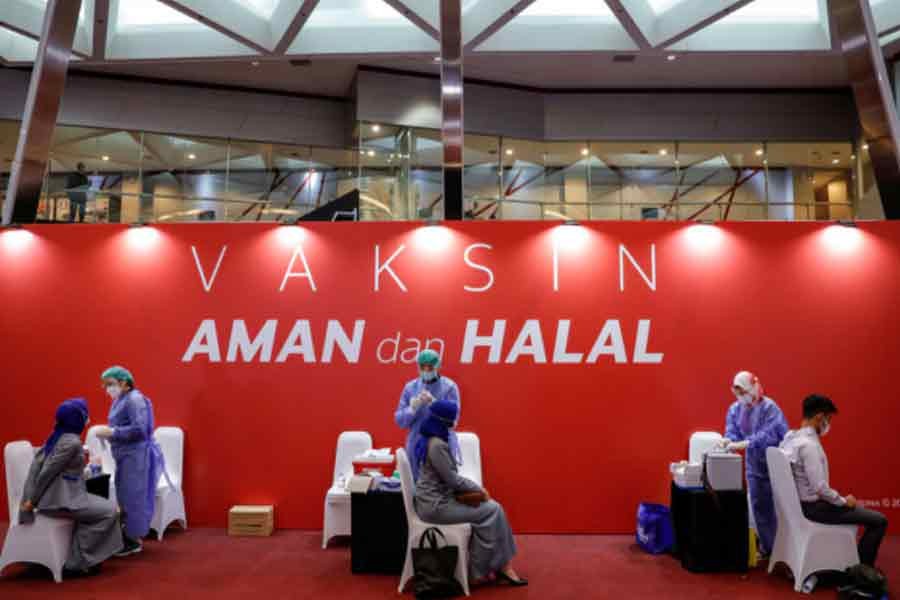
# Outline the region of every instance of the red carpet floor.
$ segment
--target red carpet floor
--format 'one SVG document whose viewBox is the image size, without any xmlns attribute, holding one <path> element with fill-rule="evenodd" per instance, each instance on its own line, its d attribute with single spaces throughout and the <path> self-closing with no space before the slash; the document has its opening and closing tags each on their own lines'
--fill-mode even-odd
<svg viewBox="0 0 900 600">
<path fill-rule="evenodd" d="M 270 538 L 229 538 L 223 530 L 195 529 L 185 532 L 171 531 L 163 542 L 147 541 L 142 555 L 108 561 L 100 575 L 85 579 L 72 579 L 56 585 L 47 571 L 39 567 L 9 566 L 0 579 L 0 600 L 54 599 L 109 600 L 271 599 L 357 599 L 399 598 L 396 594 L 397 577 L 350 575 L 348 546 L 338 546 L 320 550 L 320 533 L 282 530 Z M 520 551 L 516 566 L 533 584 L 525 589 L 486 587 L 473 590 L 475 599 L 569 599 L 624 598 L 717 599 L 728 600 L 798 598 L 785 574 L 768 576 L 760 569 L 748 575 L 694 575 L 683 570 L 670 556 L 654 557 L 641 553 L 628 536 L 570 536 L 518 535 Z M 880 564 L 895 587 L 900 586 L 900 536 L 888 539 L 882 548 Z M 818 590 L 813 597 L 834 598 L 834 590 Z"/>
</svg>

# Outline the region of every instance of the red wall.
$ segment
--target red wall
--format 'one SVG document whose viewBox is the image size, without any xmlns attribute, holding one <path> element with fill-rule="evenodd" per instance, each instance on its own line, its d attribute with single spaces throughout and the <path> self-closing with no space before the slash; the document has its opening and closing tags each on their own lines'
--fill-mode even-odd
<svg viewBox="0 0 900 600">
<path fill-rule="evenodd" d="M 97 378 L 105 366 L 119 362 L 134 371 L 139 387 L 154 401 L 158 425 L 179 424 L 186 432 L 185 490 L 192 524 L 223 526 L 230 504 L 275 503 L 279 527 L 321 528 L 323 496 L 330 480 L 337 434 L 346 429 L 370 430 L 377 446 L 397 446 L 404 437 L 391 418 L 403 384 L 416 374 L 412 365 L 381 365 L 375 356 L 379 341 L 391 336 L 445 339 L 445 372 L 461 385 L 462 428 L 481 435 L 486 485 L 506 506 L 516 530 L 524 532 L 631 532 L 638 501 L 667 501 L 668 462 L 686 457 L 686 441 L 693 429 L 722 429 L 732 375 L 740 369 L 753 369 L 796 427 L 801 399 L 811 391 L 830 394 L 842 410 L 827 441 L 835 487 L 881 506 L 900 504 L 900 455 L 896 433 L 900 410 L 895 373 L 900 342 L 900 223 L 861 224 L 859 229 L 820 224 L 736 223 L 719 226 L 598 222 L 579 227 L 510 222 L 421 227 L 406 223 L 314 224 L 300 228 L 263 225 L 175 225 L 135 229 L 113 226 L 39 226 L 0 233 L 0 358 L 5 382 L 0 410 L 0 443 L 25 438 L 38 445 L 50 431 L 55 404 L 72 395 L 87 396 L 95 423 L 103 422 L 109 405 Z M 551 364 L 559 319 L 572 321 L 567 351 L 588 353 L 607 318 L 620 320 L 628 362 L 620 365 L 604 355 L 594 364 Z M 272 362 L 226 362 L 232 320 L 244 319 L 253 338 L 267 319 L 278 319 Z M 489 365 L 487 349 L 476 350 L 472 364 L 460 364 L 467 319 L 481 319 L 480 334 L 488 334 L 495 318 L 508 321 L 501 362 Z M 359 362 L 351 364 L 337 348 L 330 364 L 321 362 L 324 333 L 328 319 L 337 319 L 351 335 L 354 319 L 366 320 Z M 504 362 L 526 319 L 539 319 L 548 362 L 539 365 L 527 354 L 511 365 Z M 274 362 L 296 319 L 309 319 L 317 363 L 306 363 L 300 355 Z M 212 364 L 205 354 L 183 363 L 185 352 L 203 319 L 216 319 L 222 361 Z M 640 319 L 651 321 L 647 352 L 664 354 L 660 364 L 634 364 L 635 337 Z M 403 243 L 406 249 L 390 264 L 409 291 L 403 293 L 388 273 L 382 273 L 379 292 L 373 290 L 376 243 L 383 263 Z M 301 245 L 317 291 L 307 278 L 292 278 L 279 290 L 294 249 Z M 492 246 L 471 251 L 471 260 L 492 270 L 494 285 L 484 293 L 465 291 L 486 285 L 488 274 L 465 264 L 463 250 L 476 242 Z M 620 290 L 619 245 L 623 244 L 656 287 L 653 291 L 625 257 L 624 291 Z M 207 281 L 225 244 L 227 248 L 209 293 L 205 290 L 191 250 L 194 245 Z M 553 243 L 558 247 L 558 291 L 553 291 Z M 655 251 L 656 281 L 652 280 L 651 255 Z M 298 257 L 293 272 L 304 271 Z"/>
</svg>

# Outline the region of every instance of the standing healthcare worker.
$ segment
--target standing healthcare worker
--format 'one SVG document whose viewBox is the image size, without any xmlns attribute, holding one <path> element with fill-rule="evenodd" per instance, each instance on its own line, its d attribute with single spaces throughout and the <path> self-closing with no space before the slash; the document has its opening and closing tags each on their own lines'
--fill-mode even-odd
<svg viewBox="0 0 900 600">
<path fill-rule="evenodd" d="M 788 430 L 787 422 L 782 411 L 773 400 L 763 395 L 763 390 L 758 377 L 747 371 L 742 371 L 734 377 L 732 391 L 737 399 L 729 408 L 726 419 L 725 448 L 730 451 L 746 450 L 746 473 L 751 505 L 759 539 L 759 552 L 764 557 L 769 555 L 773 546 L 777 525 L 772 489 L 766 459 L 766 450 L 770 447 L 778 447 Z"/>
<path fill-rule="evenodd" d="M 153 438 L 154 422 L 152 402 L 136 389 L 132 374 L 122 366 L 112 366 L 102 373 L 103 385 L 112 402 L 108 418 L 108 424 L 97 432 L 98 437 L 110 440 L 112 453 L 116 463 L 115 487 L 125 533 L 125 546 L 119 557 L 137 553 L 142 550 L 141 538 L 148 534 L 154 511 L 157 485 L 164 466 L 161 449 Z"/>
<path fill-rule="evenodd" d="M 431 349 L 425 349 L 418 354 L 417 361 L 420 376 L 405 384 L 395 415 L 397 425 L 409 431 L 405 445 L 407 456 L 413 457 L 420 437 L 422 424 L 428 416 L 428 406 L 436 401 L 445 400 L 451 402 L 461 409 L 460 397 L 457 384 L 449 378 L 440 374 L 440 357 L 437 352 Z M 448 444 L 452 455 L 458 464 L 461 464 L 461 455 L 458 441 L 455 432 L 451 430 Z M 413 459 L 411 467 L 414 480 L 418 480 L 419 466 Z"/>
</svg>

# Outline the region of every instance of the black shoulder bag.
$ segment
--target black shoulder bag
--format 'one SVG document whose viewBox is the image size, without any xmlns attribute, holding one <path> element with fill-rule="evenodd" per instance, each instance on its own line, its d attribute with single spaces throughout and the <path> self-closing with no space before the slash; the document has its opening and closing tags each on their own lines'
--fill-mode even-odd
<svg viewBox="0 0 900 600">
<path fill-rule="evenodd" d="M 447 598 L 462 595 L 463 591 L 461 584 L 455 579 L 455 573 L 459 557 L 459 547 L 446 545 L 446 539 L 441 531 L 437 528 L 428 528 L 420 538 L 419 548 L 412 548 L 412 557 L 415 577 L 414 582 L 414 591 L 416 599 Z M 444 540 L 444 547 L 438 547 L 437 536 Z"/>
</svg>

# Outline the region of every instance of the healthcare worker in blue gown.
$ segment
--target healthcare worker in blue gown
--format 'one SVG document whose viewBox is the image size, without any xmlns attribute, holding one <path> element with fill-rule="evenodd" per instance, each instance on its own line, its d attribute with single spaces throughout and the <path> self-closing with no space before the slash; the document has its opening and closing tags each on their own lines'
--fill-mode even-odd
<svg viewBox="0 0 900 600">
<path fill-rule="evenodd" d="M 102 373 L 103 385 L 112 402 L 108 418 L 108 425 L 98 431 L 98 437 L 109 440 L 116 464 L 115 483 L 116 496 L 121 509 L 125 538 L 125 546 L 119 556 L 139 553 L 142 549 L 141 539 L 148 534 L 155 507 L 156 490 L 164 465 L 161 449 L 153 438 L 154 424 L 152 401 L 135 388 L 134 378 L 128 370 L 119 366 L 112 366 Z"/>
<path fill-rule="evenodd" d="M 460 396 L 457 384 L 449 378 L 440 373 L 440 357 L 437 352 L 431 349 L 425 349 L 418 354 L 417 362 L 420 375 L 405 385 L 394 418 L 398 426 L 409 430 L 405 446 L 407 456 L 415 456 L 415 450 L 421 435 L 420 431 L 423 423 L 428 416 L 428 407 L 435 401 L 445 400 L 453 403 L 461 410 Z M 452 455 L 458 464 L 462 464 L 459 445 L 455 432 L 451 431 L 448 443 Z M 419 466 L 416 461 L 410 461 L 414 480 L 418 480 Z"/>
<path fill-rule="evenodd" d="M 763 395 L 763 390 L 758 377 L 747 371 L 741 371 L 733 380 L 732 391 L 737 399 L 729 408 L 726 419 L 726 430 L 723 444 L 728 451 L 746 450 L 746 473 L 751 506 L 759 540 L 759 552 L 764 558 L 770 554 L 773 546 L 777 525 L 772 489 L 766 459 L 766 450 L 770 447 L 778 447 L 788 430 L 787 423 L 782 411 L 773 400 Z"/>
</svg>

